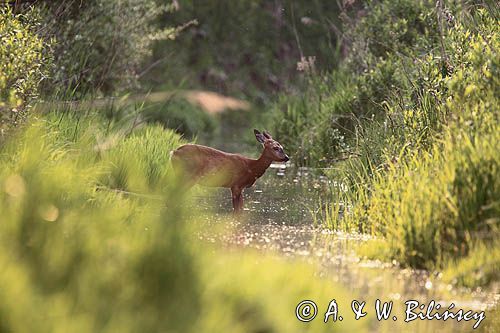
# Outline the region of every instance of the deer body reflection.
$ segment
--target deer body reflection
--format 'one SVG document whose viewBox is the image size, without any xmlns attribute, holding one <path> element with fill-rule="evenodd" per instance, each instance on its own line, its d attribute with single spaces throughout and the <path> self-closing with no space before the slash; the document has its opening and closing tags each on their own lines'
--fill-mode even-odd
<svg viewBox="0 0 500 333">
<path fill-rule="evenodd" d="M 244 189 L 252 186 L 258 178 L 263 175 L 272 162 L 286 162 L 290 158 L 284 153 L 282 145 L 273 139 L 269 133 L 265 131 L 262 133 L 254 129 L 255 138 L 263 145 L 263 151 L 258 159 L 251 159 L 238 154 L 227 153 L 216 149 L 205 146 L 193 144 L 187 144 L 180 147 L 172 153 L 172 164 L 175 171 L 184 177 L 183 181 L 187 188 L 197 184 L 213 187 L 222 187 L 231 188 L 233 208 L 236 213 L 240 212 L 243 208 L 243 198 L 242 193 Z"/>
</svg>

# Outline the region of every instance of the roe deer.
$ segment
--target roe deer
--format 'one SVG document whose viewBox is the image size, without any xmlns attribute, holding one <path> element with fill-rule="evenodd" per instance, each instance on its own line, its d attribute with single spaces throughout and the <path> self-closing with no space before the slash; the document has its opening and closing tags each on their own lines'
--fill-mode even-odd
<svg viewBox="0 0 500 333">
<path fill-rule="evenodd" d="M 275 141 L 267 131 L 261 133 L 254 128 L 254 133 L 257 140 L 263 145 L 264 149 L 259 158 L 255 159 L 248 158 L 241 155 L 228 153 L 212 148 L 200 145 L 192 144 L 187 144 L 180 147 L 172 153 L 172 166 L 176 172 L 180 172 L 184 177 L 185 184 L 188 188 L 197 183 L 205 186 L 230 188 L 232 193 L 232 200 L 234 212 L 239 214 L 243 207 L 243 201 L 242 192 L 244 188 L 251 187 L 257 179 L 261 177 L 272 162 L 286 162 L 290 158 L 284 153 L 283 148 L 279 142 Z"/>
</svg>

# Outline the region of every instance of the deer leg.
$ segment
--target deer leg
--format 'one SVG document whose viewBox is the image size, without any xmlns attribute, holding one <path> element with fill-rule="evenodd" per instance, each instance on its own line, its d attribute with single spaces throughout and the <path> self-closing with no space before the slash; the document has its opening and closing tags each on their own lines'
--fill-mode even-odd
<svg viewBox="0 0 500 333">
<path fill-rule="evenodd" d="M 231 188 L 232 194 L 232 200 L 234 213 L 239 213 L 242 211 L 243 207 L 243 201 L 242 190 L 238 188 Z"/>
<path fill-rule="evenodd" d="M 243 211 L 243 194 L 241 191 L 238 197 L 238 207 L 237 211 L 239 212 Z"/>
</svg>

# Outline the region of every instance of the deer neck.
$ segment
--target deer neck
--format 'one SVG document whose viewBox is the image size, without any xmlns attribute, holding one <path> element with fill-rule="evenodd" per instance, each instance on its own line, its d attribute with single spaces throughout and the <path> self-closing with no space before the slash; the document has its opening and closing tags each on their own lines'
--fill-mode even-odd
<svg viewBox="0 0 500 333">
<path fill-rule="evenodd" d="M 268 169 L 272 162 L 272 158 L 271 158 L 267 156 L 266 155 L 264 150 L 261 155 L 258 159 L 254 160 L 251 160 L 250 165 L 250 171 L 255 178 L 258 178 L 263 175 L 266 170 Z"/>
</svg>

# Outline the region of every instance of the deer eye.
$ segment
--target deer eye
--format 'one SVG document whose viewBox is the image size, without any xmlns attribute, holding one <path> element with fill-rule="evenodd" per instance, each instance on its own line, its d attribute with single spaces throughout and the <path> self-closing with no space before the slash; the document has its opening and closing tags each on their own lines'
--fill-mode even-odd
<svg viewBox="0 0 500 333">
<path fill-rule="evenodd" d="M 275 151 L 279 151 L 281 149 L 279 147 L 275 147 L 273 148 Z"/>
</svg>

